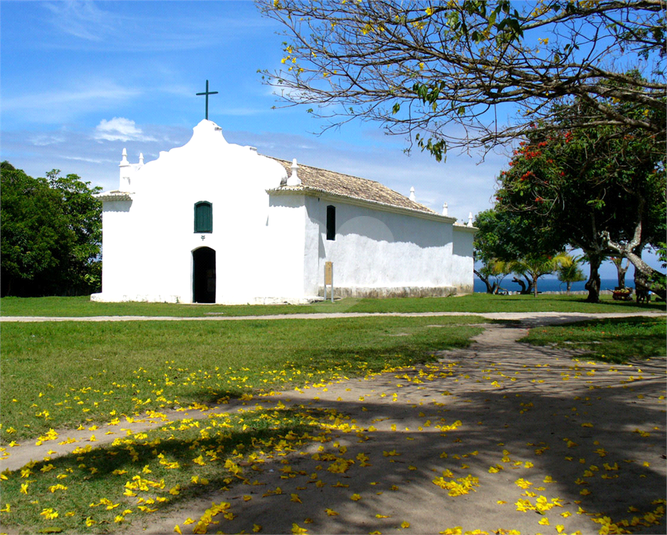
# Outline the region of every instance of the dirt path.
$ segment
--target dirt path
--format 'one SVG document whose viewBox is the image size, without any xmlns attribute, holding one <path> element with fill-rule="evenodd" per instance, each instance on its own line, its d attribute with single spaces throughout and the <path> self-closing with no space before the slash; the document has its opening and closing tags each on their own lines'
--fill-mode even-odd
<svg viewBox="0 0 667 535">
<path fill-rule="evenodd" d="M 278 396 L 217 407 L 213 411 L 228 411 L 276 404 L 295 405 L 311 409 L 335 409 L 349 418 L 333 427 L 323 442 L 316 442 L 301 451 L 267 456 L 264 463 L 227 491 L 214 490 L 201 498 L 180 504 L 166 516 L 145 515 L 134 520 L 130 532 L 173 533 L 176 524 L 183 533 L 192 533 L 213 503 L 229 503 L 228 518 L 214 516 L 207 532 L 251 533 L 261 525 L 261 533 L 291 533 L 294 528 L 308 529 L 308 533 L 430 533 L 481 530 L 489 534 L 518 530 L 521 534 L 596 533 L 606 525 L 626 522 L 635 533 L 665 533 L 665 358 L 657 358 L 625 366 L 576 361 L 564 351 L 515 343 L 534 325 L 579 320 L 579 314 L 502 315 L 522 324 L 488 325 L 469 349 L 441 352 L 436 363 L 323 386 L 286 392 Z M 60 447 L 55 440 L 42 445 L 26 444 L 12 449 L 0 468 L 17 469 L 30 460 L 66 453 L 90 437 L 90 430 L 78 432 L 62 432 L 58 440 L 71 436 L 80 442 Z M 163 423 L 159 417 L 153 424 L 147 421 L 100 427 L 95 445 Z M 163 418 L 206 418 L 209 413 L 173 411 Z M 348 465 L 343 473 L 330 469 L 335 463 Z M 282 493 L 266 493 L 280 487 Z"/>
<path fill-rule="evenodd" d="M 197 317 L 155 316 L 81 316 L 75 317 L 57 316 L 0 316 L 0 323 L 18 322 L 23 323 L 46 322 L 115 322 L 138 321 L 219 321 L 273 320 L 296 319 L 309 319 L 314 320 L 340 318 L 379 317 L 434 317 L 457 316 L 476 316 L 491 319 L 502 319 L 526 322 L 527 325 L 538 324 L 545 321 L 550 324 L 577 321 L 583 321 L 588 319 L 636 316 L 665 316 L 663 312 L 645 311 L 647 312 L 590 314 L 573 312 L 548 312 L 526 313 L 521 312 L 481 313 L 459 312 L 375 313 L 338 313 L 284 314 L 249 316 L 231 316 L 217 315 Z"/>
</svg>

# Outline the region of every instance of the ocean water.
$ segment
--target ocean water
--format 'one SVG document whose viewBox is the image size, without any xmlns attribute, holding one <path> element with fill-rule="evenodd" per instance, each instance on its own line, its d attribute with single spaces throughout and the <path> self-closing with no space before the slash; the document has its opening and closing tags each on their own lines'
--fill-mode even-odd
<svg viewBox="0 0 667 535">
<path fill-rule="evenodd" d="M 561 282 L 555 278 L 540 278 L 538 281 L 538 292 L 565 292 L 567 288 L 566 284 Z M 522 289 L 518 284 L 512 282 L 512 275 L 502 281 L 501 287 L 509 291 L 518 292 Z M 612 290 L 619 284 L 615 277 L 614 279 L 601 279 L 601 290 Z M 474 284 L 474 292 L 485 293 L 487 288 L 482 281 L 475 277 Z M 571 291 L 585 291 L 585 281 L 572 284 Z M 634 289 L 634 280 L 630 277 L 626 277 L 626 286 Z"/>
</svg>

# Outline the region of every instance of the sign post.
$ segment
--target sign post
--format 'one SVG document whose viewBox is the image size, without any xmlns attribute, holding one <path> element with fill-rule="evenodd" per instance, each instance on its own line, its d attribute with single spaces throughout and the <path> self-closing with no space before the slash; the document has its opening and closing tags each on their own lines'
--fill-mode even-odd
<svg viewBox="0 0 667 535">
<path fill-rule="evenodd" d="M 333 274 L 333 262 L 325 262 L 325 270 L 324 293 L 324 299 L 326 302 L 327 296 L 327 285 L 331 286 L 331 302 L 334 303 L 334 297 Z"/>
</svg>

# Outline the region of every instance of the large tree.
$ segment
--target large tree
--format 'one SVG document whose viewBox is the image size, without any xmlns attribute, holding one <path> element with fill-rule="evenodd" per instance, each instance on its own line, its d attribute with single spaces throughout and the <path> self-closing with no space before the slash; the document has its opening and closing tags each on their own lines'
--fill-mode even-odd
<svg viewBox="0 0 667 535">
<path fill-rule="evenodd" d="M 641 261 L 641 251 L 648 244 L 656 245 L 665 240 L 665 178 L 664 155 L 658 136 L 639 129 L 630 132 L 608 125 L 572 130 L 570 126 L 577 116 L 596 116 L 597 110 L 586 102 L 577 102 L 571 105 L 557 107 L 558 118 L 551 133 L 537 130 L 530 134 L 516 151 L 508 169 L 500 174 L 496 210 L 513 212 L 517 217 L 525 218 L 537 227 L 546 228 L 559 235 L 559 240 L 584 251 L 592 269 L 586 287 L 589 291 L 589 301 L 599 300 L 600 279 L 597 269 L 607 256 L 619 253 L 627 257 L 647 280 L 655 278 L 654 270 Z M 664 296 L 664 285 L 654 284 L 651 289 Z M 616 243 L 621 250 L 613 249 Z"/>
<path fill-rule="evenodd" d="M 2 192 L 0 213 L 1 221 L 1 261 L 2 295 L 36 296 L 41 295 L 90 293 L 99 290 L 101 267 L 99 259 L 101 239 L 101 202 L 92 196 L 102 188 L 91 188 L 88 182 L 82 182 L 77 175 L 60 176 L 57 170 L 48 173 L 49 178 L 33 178 L 5 161 L 0 166 Z"/>
<path fill-rule="evenodd" d="M 256 0 L 264 14 L 282 23 L 286 39 L 281 69 L 263 71 L 266 80 L 287 103 L 308 105 L 312 113 L 327 120 L 328 127 L 355 118 L 380 121 L 388 133 L 404 135 L 439 159 L 454 147 L 489 149 L 496 144 L 527 135 L 536 128 L 549 131 L 553 122 L 551 102 L 577 98 L 597 111 L 593 116 L 578 116 L 570 128 L 611 125 L 621 129 L 654 133 L 664 144 L 665 50 L 665 0 L 542 0 L 531 2 L 504 0 L 397 1 L 374 0 Z M 627 74 L 628 63 L 643 72 L 641 78 Z M 619 101 L 628 104 L 623 110 L 614 105 Z"/>
</svg>

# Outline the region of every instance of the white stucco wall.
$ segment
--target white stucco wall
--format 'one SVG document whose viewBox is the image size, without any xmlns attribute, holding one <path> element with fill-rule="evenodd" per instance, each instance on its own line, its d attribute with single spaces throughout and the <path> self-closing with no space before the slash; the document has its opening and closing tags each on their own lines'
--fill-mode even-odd
<svg viewBox="0 0 667 535">
<path fill-rule="evenodd" d="M 385 207 L 334 196 L 307 194 L 299 188 L 279 188 L 287 173 L 281 164 L 249 148 L 227 143 L 218 125 L 206 119 L 194 128 L 192 139 L 185 145 L 160 154 L 156 160 L 143 164 L 131 164 L 123 157 L 120 167 L 119 193 L 103 193 L 103 291 L 92 299 L 103 301 L 193 302 L 193 251 L 204 246 L 216 251 L 216 303 L 297 302 L 315 298 L 322 293 L 325 261 L 334 262 L 334 286 L 348 295 L 401 295 L 402 290 L 410 290 L 404 295 L 445 295 L 451 291 L 472 291 L 472 229 L 452 227 L 454 219 Z M 194 233 L 194 204 L 200 201 L 212 202 L 213 233 Z M 336 206 L 336 240 L 326 240 L 326 206 Z"/>
<path fill-rule="evenodd" d="M 306 196 L 306 204 L 309 220 L 306 229 L 305 244 L 306 267 L 305 272 L 306 294 L 320 293 L 324 280 L 324 263 L 333 262 L 334 286 L 341 295 L 446 295 L 454 291 L 465 292 L 472 283 L 472 250 L 470 250 L 470 261 L 453 256 L 454 240 L 452 218 L 410 213 L 377 207 L 365 206 L 361 203 L 350 204 L 339 198 Z M 327 240 L 326 231 L 327 205 L 336 206 L 336 240 Z M 469 268 L 469 278 L 464 271 Z"/>
<path fill-rule="evenodd" d="M 473 252 L 473 242 L 475 233 L 478 229 L 468 227 L 461 225 L 453 225 L 453 252 L 448 270 L 451 282 L 457 289 L 457 293 L 473 293 L 474 289 L 474 278 L 473 271 L 474 267 Z"/>
<path fill-rule="evenodd" d="M 129 184 L 132 199 L 126 212 L 116 212 L 113 207 L 119 202 L 105 202 L 104 211 L 103 260 L 103 289 L 96 299 L 112 301 L 123 300 L 192 302 L 193 294 L 192 267 L 192 251 L 203 246 L 216 250 L 217 289 L 216 300 L 220 302 L 251 302 L 252 298 L 263 295 L 270 284 L 266 279 L 268 198 L 266 189 L 278 186 L 285 173 L 281 165 L 249 148 L 227 143 L 219 127 L 210 121 L 202 121 L 194 130 L 192 139 L 184 146 L 160 153 L 159 158 L 136 169 L 132 168 Z M 199 201 L 211 201 L 213 212 L 213 232 L 209 234 L 194 233 L 194 204 Z"/>
</svg>

